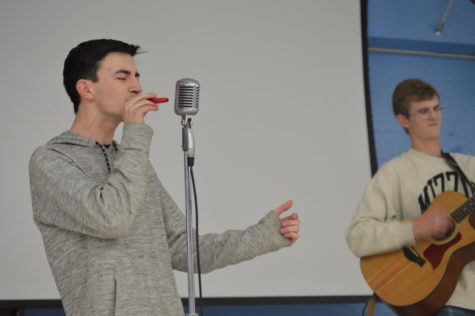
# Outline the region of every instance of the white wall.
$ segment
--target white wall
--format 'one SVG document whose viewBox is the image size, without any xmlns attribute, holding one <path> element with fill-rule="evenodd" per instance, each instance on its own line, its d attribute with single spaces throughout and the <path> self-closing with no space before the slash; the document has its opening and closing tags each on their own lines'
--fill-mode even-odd
<svg viewBox="0 0 475 316">
<path fill-rule="evenodd" d="M 193 120 L 197 148 L 196 173 L 201 215 L 201 232 L 217 232 L 232 228 L 241 228 L 254 223 L 268 211 L 288 199 L 293 199 L 302 221 L 301 238 L 296 246 L 203 276 L 205 296 L 283 296 L 368 294 L 369 290 L 360 276 L 358 261 L 345 246 L 344 235 L 354 209 L 370 177 L 370 172 L 365 115 L 360 29 L 359 1 L 306 0 L 212 1 L 107 1 L 19 0 L 0 3 L 1 81 L 0 133 L 2 150 L 0 189 L 2 210 L 0 225 L 0 300 L 59 298 L 46 260 L 40 235 L 32 220 L 27 166 L 30 155 L 37 146 L 70 127 L 73 117 L 72 107 L 62 86 L 62 64 L 69 50 L 81 41 L 97 38 L 113 38 L 141 45 L 148 53 L 135 57 L 145 90 L 173 99 L 175 81 L 185 77 L 195 78 L 201 82 L 200 112 Z M 180 206 L 184 204 L 180 117 L 173 114 L 171 101 L 146 119 L 155 131 L 151 159 L 162 181 Z M 186 274 L 176 273 L 182 295 L 186 296 Z"/>
</svg>

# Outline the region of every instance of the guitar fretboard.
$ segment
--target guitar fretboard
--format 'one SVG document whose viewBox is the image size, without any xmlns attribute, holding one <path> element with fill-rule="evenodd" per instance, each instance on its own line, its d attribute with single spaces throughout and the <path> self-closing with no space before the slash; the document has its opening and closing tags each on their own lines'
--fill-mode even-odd
<svg viewBox="0 0 475 316">
<path fill-rule="evenodd" d="M 451 213 L 451 216 L 454 221 L 458 223 L 460 222 L 468 216 L 474 213 L 475 207 L 475 197 L 472 197 L 463 204 L 457 209 Z"/>
</svg>

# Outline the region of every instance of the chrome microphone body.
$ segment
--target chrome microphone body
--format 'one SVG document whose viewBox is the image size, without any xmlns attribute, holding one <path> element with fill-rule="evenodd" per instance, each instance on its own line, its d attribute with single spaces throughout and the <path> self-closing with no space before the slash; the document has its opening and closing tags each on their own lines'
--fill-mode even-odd
<svg viewBox="0 0 475 316">
<path fill-rule="evenodd" d="M 190 78 L 184 78 L 176 82 L 175 104 L 174 109 L 176 114 L 181 116 L 183 129 L 182 138 L 182 147 L 184 152 L 189 156 L 194 156 L 195 152 L 195 147 L 193 134 L 191 128 L 191 118 L 188 117 L 196 114 L 199 109 L 199 103 L 200 85 L 198 81 Z"/>
<path fill-rule="evenodd" d="M 179 80 L 176 84 L 176 89 L 175 102 L 174 109 L 176 114 L 182 116 L 183 119 L 187 116 L 194 115 L 198 112 L 199 108 L 199 101 L 200 85 L 198 81 L 193 79 L 187 78 Z"/>
</svg>

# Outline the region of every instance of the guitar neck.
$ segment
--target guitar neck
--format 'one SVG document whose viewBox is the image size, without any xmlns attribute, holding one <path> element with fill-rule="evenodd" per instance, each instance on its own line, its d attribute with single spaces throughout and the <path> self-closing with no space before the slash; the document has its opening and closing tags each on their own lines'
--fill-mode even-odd
<svg viewBox="0 0 475 316">
<path fill-rule="evenodd" d="M 467 217 L 474 213 L 475 207 L 475 196 L 469 199 L 459 207 L 451 213 L 451 218 L 457 223 L 459 223 Z"/>
</svg>

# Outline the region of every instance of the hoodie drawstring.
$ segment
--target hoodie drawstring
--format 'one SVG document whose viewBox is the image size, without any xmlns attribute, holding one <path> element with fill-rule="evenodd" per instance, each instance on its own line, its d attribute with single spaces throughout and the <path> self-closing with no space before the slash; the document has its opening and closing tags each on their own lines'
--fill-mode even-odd
<svg viewBox="0 0 475 316">
<path fill-rule="evenodd" d="M 104 156 L 108 172 L 108 174 L 111 174 L 111 170 L 109 158 L 106 151 L 106 146 L 102 144 L 97 141 L 96 140 L 96 145 L 100 148 Z M 112 144 L 117 154 L 118 150 L 117 145 L 115 141 L 113 141 Z"/>
</svg>

